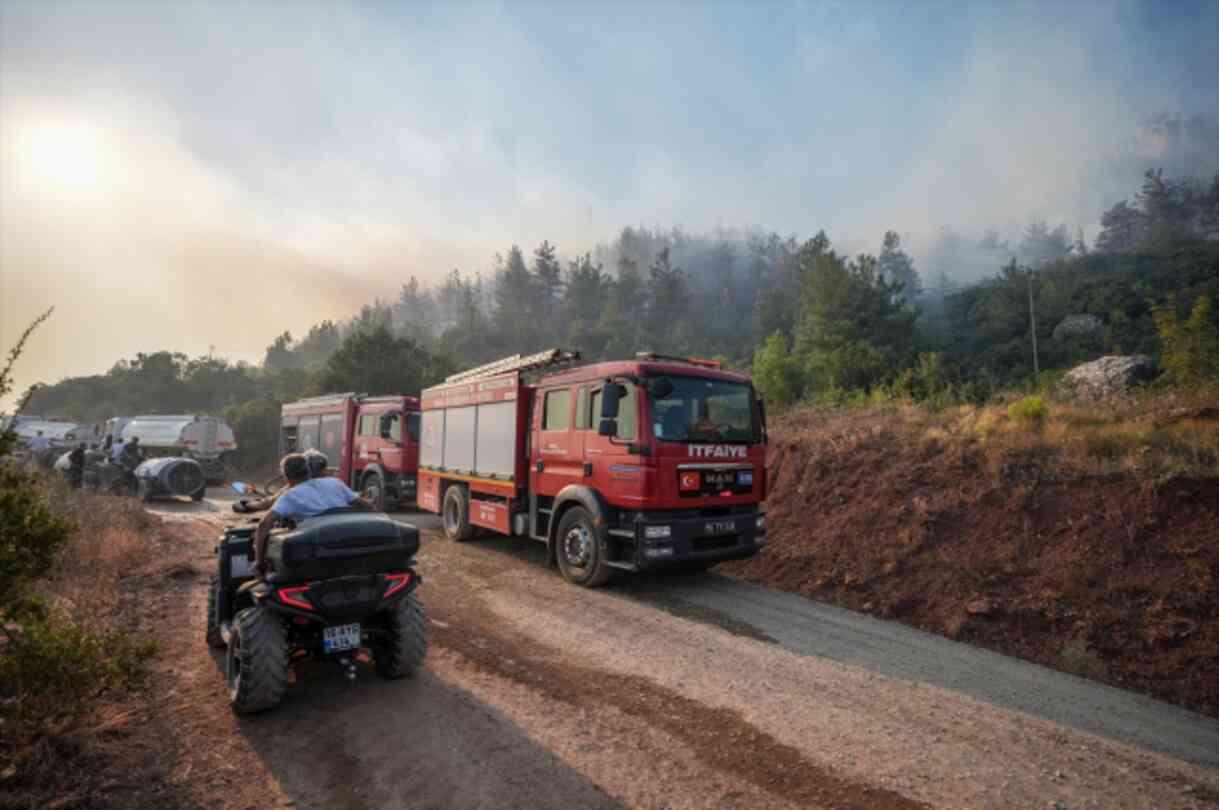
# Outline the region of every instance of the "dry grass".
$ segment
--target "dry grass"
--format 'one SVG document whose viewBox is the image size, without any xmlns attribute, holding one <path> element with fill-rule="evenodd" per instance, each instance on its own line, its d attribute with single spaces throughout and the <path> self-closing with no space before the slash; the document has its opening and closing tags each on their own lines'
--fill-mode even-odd
<svg viewBox="0 0 1219 810">
<path fill-rule="evenodd" d="M 76 617 L 87 617 L 90 625 L 111 626 L 121 603 L 120 582 L 126 577 L 146 571 L 150 565 L 161 563 L 152 552 L 162 531 L 160 521 L 147 513 L 136 499 L 76 492 L 56 483 L 56 502 L 62 514 L 72 520 L 77 527 L 45 589 L 46 594 L 58 608 L 70 611 Z"/>
<path fill-rule="evenodd" d="M 998 402 L 984 407 L 964 406 L 933 413 L 913 406 L 841 409 L 818 406 L 796 409 L 777 420 L 774 434 L 825 441 L 837 450 L 883 434 L 887 441 L 902 442 L 926 450 L 958 445 L 979 449 L 984 466 L 998 476 L 1010 476 L 1014 468 L 1040 477 L 1061 478 L 1120 475 L 1160 481 L 1177 477 L 1219 477 L 1219 396 L 1211 392 L 1135 392 L 1097 404 L 1043 397 Z"/>
<path fill-rule="evenodd" d="M 54 508 L 75 524 L 75 531 L 39 591 L 49 609 L 50 624 L 23 627 L 24 657 L 11 659 L 18 711 L 8 712 L 9 734 L 0 747 L 0 773 L 9 773 L 9 779 L 0 778 L 0 806 L 43 807 L 52 799 L 73 799 L 71 806 L 90 804 L 85 795 L 101 781 L 112 780 L 141 756 L 125 751 L 120 741 L 148 719 L 149 668 L 156 653 L 156 623 L 164 595 L 176 584 L 180 569 L 194 576 L 186 547 L 167 534 L 161 520 L 145 512 L 138 500 L 71 491 L 59 481 L 47 480 Z"/>
</svg>

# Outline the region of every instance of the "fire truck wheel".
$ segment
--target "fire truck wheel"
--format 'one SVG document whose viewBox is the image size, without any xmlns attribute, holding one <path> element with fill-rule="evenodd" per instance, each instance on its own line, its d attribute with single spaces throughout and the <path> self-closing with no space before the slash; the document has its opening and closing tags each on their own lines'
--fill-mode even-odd
<svg viewBox="0 0 1219 810">
<path fill-rule="evenodd" d="M 375 471 L 368 474 L 364 479 L 362 488 L 364 497 L 368 499 L 377 511 L 385 511 L 385 486 L 383 477 Z"/>
<path fill-rule="evenodd" d="M 607 565 L 590 516 L 583 507 L 574 507 L 563 513 L 555 538 L 557 559 L 561 573 L 571 583 L 585 587 L 598 587 L 607 583 L 613 570 Z"/>
<path fill-rule="evenodd" d="M 459 542 L 469 541 L 474 535 L 475 527 L 471 525 L 469 518 L 468 497 L 463 486 L 453 485 L 447 488 L 444 498 L 443 515 L 443 522 L 445 534 L 449 539 Z"/>
</svg>

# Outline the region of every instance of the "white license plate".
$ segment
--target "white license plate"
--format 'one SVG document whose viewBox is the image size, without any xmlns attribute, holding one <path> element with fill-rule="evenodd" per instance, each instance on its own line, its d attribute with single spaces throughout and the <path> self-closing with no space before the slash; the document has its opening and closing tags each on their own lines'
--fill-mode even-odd
<svg viewBox="0 0 1219 810">
<path fill-rule="evenodd" d="M 329 653 L 355 649 L 359 648 L 361 639 L 361 627 L 359 623 L 350 624 L 323 628 L 323 636 L 324 652 Z"/>
</svg>

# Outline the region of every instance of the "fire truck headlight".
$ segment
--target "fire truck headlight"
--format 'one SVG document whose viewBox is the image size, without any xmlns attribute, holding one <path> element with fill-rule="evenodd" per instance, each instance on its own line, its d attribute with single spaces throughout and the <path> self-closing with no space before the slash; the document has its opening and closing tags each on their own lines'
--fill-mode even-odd
<svg viewBox="0 0 1219 810">
<path fill-rule="evenodd" d="M 755 530 L 758 532 L 766 532 L 766 522 L 764 514 L 759 514 L 756 519 L 755 524 Z"/>
<path fill-rule="evenodd" d="M 645 539 L 663 539 L 671 537 L 671 527 L 667 525 L 661 525 L 657 526 L 645 526 Z"/>
</svg>

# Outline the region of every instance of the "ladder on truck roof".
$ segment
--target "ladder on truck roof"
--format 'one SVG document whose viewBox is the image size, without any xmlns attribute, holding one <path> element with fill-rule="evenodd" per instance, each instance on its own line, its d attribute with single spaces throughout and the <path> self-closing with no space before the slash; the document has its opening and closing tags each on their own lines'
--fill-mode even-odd
<svg viewBox="0 0 1219 810">
<path fill-rule="evenodd" d="M 556 348 L 524 356 L 517 354 L 448 376 L 444 383 L 455 383 L 466 382 L 507 373 L 522 373 L 579 360 L 581 354 L 577 351 L 568 351 Z"/>
</svg>

